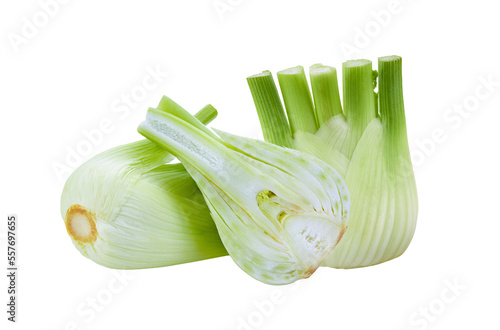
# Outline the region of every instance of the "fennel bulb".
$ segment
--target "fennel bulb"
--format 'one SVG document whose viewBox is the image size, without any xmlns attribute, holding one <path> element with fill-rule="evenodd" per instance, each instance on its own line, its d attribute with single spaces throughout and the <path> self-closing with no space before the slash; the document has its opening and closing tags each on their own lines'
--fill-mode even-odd
<svg viewBox="0 0 500 330">
<path fill-rule="evenodd" d="M 415 230 L 418 210 L 417 191 L 408 147 L 402 88 L 402 60 L 398 55 L 378 58 L 379 82 L 378 94 L 373 91 L 376 86 L 377 72 L 372 70 L 372 63 L 367 60 L 346 61 L 343 65 L 343 110 L 340 101 L 336 70 L 329 66 L 314 65 L 309 69 L 313 96 L 312 98 L 302 66 L 278 72 L 278 78 L 287 113 L 286 117 L 271 72 L 267 71 L 247 78 L 257 110 L 266 141 L 303 151 L 313 155 L 333 166 L 345 180 L 351 196 L 349 227 L 340 243 L 324 261 L 324 265 L 337 268 L 353 268 L 378 264 L 400 256 L 409 245 Z"/>
<path fill-rule="evenodd" d="M 148 140 L 143 140 L 114 148 L 97 155 L 82 165 L 73 172 L 65 184 L 61 198 L 61 214 L 70 238 L 81 254 L 97 263 L 110 268 L 127 269 L 148 268 L 172 265 L 227 255 L 209 211 L 197 186 L 181 164 L 167 164 L 175 157 Z M 216 110 L 208 105 L 196 115 L 206 123 L 216 117 Z"/>
</svg>

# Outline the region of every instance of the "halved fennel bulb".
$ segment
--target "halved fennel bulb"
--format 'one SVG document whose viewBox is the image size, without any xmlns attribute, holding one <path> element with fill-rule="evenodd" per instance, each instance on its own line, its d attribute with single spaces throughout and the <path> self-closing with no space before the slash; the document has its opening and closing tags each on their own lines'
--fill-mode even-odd
<svg viewBox="0 0 500 330">
<path fill-rule="evenodd" d="M 254 278 L 268 284 L 286 284 L 311 275 L 331 252 L 341 238 L 346 228 L 350 205 L 349 193 L 343 181 L 334 168 L 313 156 L 295 150 L 282 148 L 269 143 L 218 132 L 224 140 L 202 125 L 171 100 L 171 106 L 160 110 L 150 109 L 145 120 L 139 127 L 139 133 L 157 143 L 179 159 L 202 191 L 225 247 L 238 266 Z"/>
</svg>

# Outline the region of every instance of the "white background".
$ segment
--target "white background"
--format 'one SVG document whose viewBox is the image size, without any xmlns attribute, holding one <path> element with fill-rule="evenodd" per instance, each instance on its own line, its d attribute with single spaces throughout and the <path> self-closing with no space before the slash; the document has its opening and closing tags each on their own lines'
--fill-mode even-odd
<svg viewBox="0 0 500 330">
<path fill-rule="evenodd" d="M 6 265 L 6 214 L 15 213 L 19 218 L 19 322 L 14 325 L 6 321 L 6 276 L 0 279 L 1 329 L 15 329 L 290 329 L 496 329 L 500 328 L 499 212 L 500 75 L 498 37 L 500 22 L 494 1 L 369 1 L 307 1 L 221 0 L 232 9 L 218 14 L 212 0 L 182 1 L 67 1 L 45 23 L 39 1 L 3 1 L 0 7 L 1 37 L 0 85 L 1 131 L 1 192 L 0 217 L 1 265 Z M 251 137 L 259 137 L 258 119 L 244 78 L 265 69 L 276 71 L 299 64 L 306 67 L 318 62 L 339 67 L 348 58 L 366 58 L 376 62 L 378 55 L 402 55 L 407 123 L 419 194 L 419 219 L 413 242 L 403 257 L 378 266 L 353 270 L 319 269 L 311 278 L 292 286 L 273 287 L 257 282 L 241 271 L 228 257 L 166 268 L 127 272 L 120 291 L 109 295 L 108 286 L 115 281 L 115 273 L 82 257 L 68 238 L 59 211 L 59 198 L 67 173 L 60 180 L 53 168 L 56 163 L 64 164 L 69 149 L 74 149 L 85 139 L 84 131 L 96 129 L 105 117 L 114 125 L 81 161 L 109 148 L 141 138 L 135 131 L 148 106 L 155 106 L 164 93 L 193 113 L 209 102 L 220 111 L 213 127 Z M 113 112 L 113 105 L 139 85 L 152 68 L 169 74 L 126 114 Z M 494 81 L 488 94 L 478 101 L 475 90 L 488 91 L 481 80 Z M 35 20 L 40 27 L 23 37 L 23 26 Z M 451 112 L 454 106 L 465 106 L 469 109 L 460 114 Z M 340 45 L 356 47 L 356 53 L 347 54 Z M 374 16 L 392 10 L 379 24 Z M 14 35 L 25 40 L 16 46 L 12 42 Z M 97 299 L 98 309 L 88 306 L 90 300 Z M 361 38 L 359 32 L 368 30 L 369 37 Z M 268 306 L 264 314 L 256 305 Z"/>
</svg>

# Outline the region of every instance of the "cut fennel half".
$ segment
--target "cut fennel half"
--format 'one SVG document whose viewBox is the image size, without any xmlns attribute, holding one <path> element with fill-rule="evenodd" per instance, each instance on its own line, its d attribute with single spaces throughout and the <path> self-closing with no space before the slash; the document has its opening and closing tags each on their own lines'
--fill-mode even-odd
<svg viewBox="0 0 500 330">
<path fill-rule="evenodd" d="M 232 258 L 240 268 L 256 279 L 269 284 L 286 284 L 311 275 L 331 252 L 341 238 L 346 228 L 350 205 L 349 193 L 343 181 L 334 168 L 315 157 L 299 151 L 280 147 L 272 144 L 219 132 L 225 141 L 201 124 L 171 100 L 171 106 L 163 111 L 150 108 L 145 121 L 139 126 L 139 132 L 147 138 L 157 143 L 180 160 L 197 183 L 207 202 L 223 243 Z"/>
</svg>

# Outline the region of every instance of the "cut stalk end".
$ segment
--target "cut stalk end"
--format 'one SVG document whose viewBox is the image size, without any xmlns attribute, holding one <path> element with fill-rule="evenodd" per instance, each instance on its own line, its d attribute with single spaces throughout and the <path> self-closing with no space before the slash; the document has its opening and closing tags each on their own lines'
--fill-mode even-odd
<svg viewBox="0 0 500 330">
<path fill-rule="evenodd" d="M 205 125 L 207 125 L 210 123 L 217 117 L 218 113 L 217 111 L 212 105 L 208 104 L 195 114 L 195 116 L 199 121 Z"/>
<path fill-rule="evenodd" d="M 343 68 L 357 68 L 369 66 L 370 68 L 370 73 L 371 71 L 371 67 L 372 63 L 370 60 L 362 59 L 357 59 L 355 60 L 350 60 L 343 63 Z"/>
<path fill-rule="evenodd" d="M 75 241 L 80 244 L 90 244 L 94 242 L 97 238 L 98 234 L 95 222 L 96 218 L 94 213 L 82 206 L 77 204 L 73 204 L 68 210 L 65 217 L 65 223 L 67 231 L 71 238 Z"/>
</svg>

